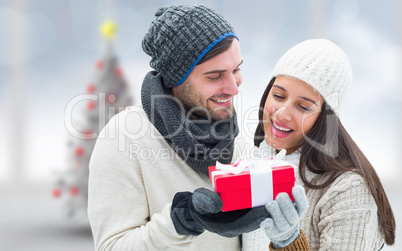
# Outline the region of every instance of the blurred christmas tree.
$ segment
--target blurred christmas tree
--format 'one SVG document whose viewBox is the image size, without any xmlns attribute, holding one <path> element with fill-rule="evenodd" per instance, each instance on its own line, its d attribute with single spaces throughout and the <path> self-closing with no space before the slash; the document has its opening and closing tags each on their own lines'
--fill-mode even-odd
<svg viewBox="0 0 402 251">
<path fill-rule="evenodd" d="M 116 27 L 114 23 L 109 21 L 102 26 L 102 33 L 106 41 L 106 48 L 105 53 L 102 59 L 96 63 L 96 69 L 94 81 L 86 86 L 86 92 L 89 98 L 78 114 L 73 114 L 75 119 L 74 124 L 75 130 L 81 133 L 81 137 L 75 137 L 71 135 L 68 142 L 67 165 L 58 175 L 56 187 L 52 191 L 53 197 L 62 200 L 63 208 L 68 216 L 74 216 L 78 213 L 82 212 L 86 213 L 88 194 L 88 177 L 89 171 L 88 166 L 93 148 L 99 133 L 111 118 L 126 107 L 133 104 L 133 102 L 129 94 L 128 87 L 122 75 L 122 71 L 118 65 L 118 61 L 114 54 L 112 46 L 112 39 L 114 38 Z"/>
</svg>

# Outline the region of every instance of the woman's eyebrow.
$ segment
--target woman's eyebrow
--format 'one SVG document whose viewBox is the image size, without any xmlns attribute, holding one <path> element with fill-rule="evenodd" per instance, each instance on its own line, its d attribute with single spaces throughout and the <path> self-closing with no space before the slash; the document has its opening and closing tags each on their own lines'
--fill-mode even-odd
<svg viewBox="0 0 402 251">
<path fill-rule="evenodd" d="M 301 98 L 312 103 L 316 106 L 318 107 L 317 103 L 313 100 L 309 98 L 302 96 L 298 96 Z"/>
<path fill-rule="evenodd" d="M 280 89 L 286 92 L 288 91 L 283 87 L 278 85 L 274 85 L 272 86 Z"/>
<path fill-rule="evenodd" d="M 298 97 L 301 98 L 305 100 L 310 102 L 318 107 L 317 103 L 313 100 L 307 97 L 301 96 Z M 272 87 L 275 87 L 284 91 L 285 92 L 287 92 L 287 90 L 283 87 L 279 85 L 275 85 Z"/>
</svg>

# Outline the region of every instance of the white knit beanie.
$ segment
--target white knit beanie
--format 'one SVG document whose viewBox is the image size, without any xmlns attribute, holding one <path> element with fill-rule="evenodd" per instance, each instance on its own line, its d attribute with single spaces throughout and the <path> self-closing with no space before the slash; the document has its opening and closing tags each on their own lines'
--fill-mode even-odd
<svg viewBox="0 0 402 251">
<path fill-rule="evenodd" d="M 279 60 L 271 74 L 271 79 L 280 75 L 289 76 L 303 81 L 311 86 L 323 96 L 326 101 L 337 114 L 345 96 L 347 88 L 352 82 L 352 71 L 350 63 L 345 53 L 339 47 L 329 40 L 323 39 L 312 39 L 300 43 L 288 50 Z"/>
</svg>

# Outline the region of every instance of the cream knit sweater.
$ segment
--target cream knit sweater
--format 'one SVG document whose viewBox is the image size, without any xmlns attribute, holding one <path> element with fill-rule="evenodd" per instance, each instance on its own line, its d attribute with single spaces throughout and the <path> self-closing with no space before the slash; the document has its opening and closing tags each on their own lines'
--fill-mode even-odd
<svg viewBox="0 0 402 251">
<path fill-rule="evenodd" d="M 137 250 L 175 250 L 179 249 L 190 250 L 240 250 L 239 238 L 225 238 L 206 231 L 199 236 L 185 236 L 177 234 L 170 217 L 171 200 L 176 193 L 182 191 L 192 191 L 200 187 L 212 188 L 209 178 L 205 175 L 197 172 L 185 163 L 173 151 L 149 120 L 141 107 L 133 106 L 126 109 L 111 119 L 100 135 L 94 148 L 90 163 L 88 213 L 94 239 L 96 250 L 115 250 L 120 251 Z M 236 149 L 239 150 L 239 142 L 236 138 Z M 236 153 L 232 158 L 237 159 Z"/>
<path fill-rule="evenodd" d="M 378 228 L 377 207 L 362 177 L 351 172 L 347 172 L 337 178 L 333 184 L 325 189 L 313 190 L 305 187 L 308 200 L 309 200 L 309 208 L 302 220 L 300 226 L 304 233 L 308 241 L 311 250 L 331 250 L 360 251 L 379 250 L 383 243 L 383 238 Z M 243 250 L 269 250 L 268 245 L 270 241 L 262 229 L 259 229 L 247 234 L 243 234 Z M 285 160 L 297 166 L 299 161 L 299 153 L 295 152 L 285 157 Z M 274 149 L 270 148 L 264 141 L 259 147 L 274 156 Z M 310 179 L 314 182 L 320 182 L 321 177 L 310 174 Z M 296 182 L 301 184 L 299 177 L 296 177 Z"/>
</svg>

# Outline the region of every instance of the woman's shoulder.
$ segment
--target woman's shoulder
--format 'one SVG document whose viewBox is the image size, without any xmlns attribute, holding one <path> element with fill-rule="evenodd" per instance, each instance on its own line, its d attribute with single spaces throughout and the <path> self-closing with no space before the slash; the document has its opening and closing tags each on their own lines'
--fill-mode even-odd
<svg viewBox="0 0 402 251">
<path fill-rule="evenodd" d="M 374 199 L 371 194 L 365 182 L 364 178 L 360 175 L 356 173 L 352 172 L 345 172 L 338 176 L 331 185 L 327 188 L 325 192 L 322 196 L 320 201 L 323 203 L 330 201 L 332 205 L 343 201 L 344 202 L 348 201 L 353 203 L 351 204 L 359 205 L 363 207 L 366 206 L 370 207 L 375 204 Z"/>
<path fill-rule="evenodd" d="M 351 187 L 360 187 L 358 186 L 366 187 L 364 179 L 360 174 L 350 171 L 342 173 L 338 176 L 330 186 L 330 188 L 335 189 L 347 189 Z"/>
</svg>

